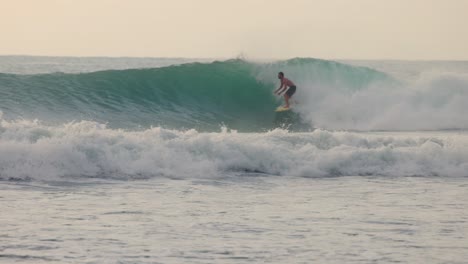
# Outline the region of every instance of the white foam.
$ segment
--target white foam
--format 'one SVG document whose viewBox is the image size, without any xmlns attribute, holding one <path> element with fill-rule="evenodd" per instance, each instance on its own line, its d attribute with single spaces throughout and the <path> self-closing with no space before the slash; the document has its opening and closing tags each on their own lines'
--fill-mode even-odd
<svg viewBox="0 0 468 264">
<path fill-rule="evenodd" d="M 466 115 L 468 108 L 468 72 L 456 71 L 451 68 L 443 68 L 435 70 L 430 66 L 439 64 L 429 63 L 426 67 L 418 66 L 419 72 L 413 73 L 412 78 L 398 79 L 401 83 L 383 81 L 371 83 L 358 89 L 351 87 L 352 80 L 343 80 L 343 70 L 336 71 L 331 67 L 328 73 L 334 82 L 326 81 L 321 81 L 321 73 L 315 72 L 313 67 L 309 68 L 305 66 L 284 66 L 283 70 L 288 73 L 298 86 L 295 97 L 300 103 L 295 108 L 307 122 L 317 127 L 332 129 L 347 129 L 364 131 L 373 130 L 427 130 L 468 129 L 468 119 Z M 268 75 L 271 80 L 275 74 L 273 70 L 269 68 L 258 74 L 260 80 L 266 81 Z M 399 69 L 400 64 L 395 64 L 394 67 L 406 73 L 412 71 L 404 69 L 409 67 L 402 63 L 403 69 Z M 364 72 L 354 72 L 352 76 L 359 78 L 365 78 Z"/>
<path fill-rule="evenodd" d="M 267 133 L 238 133 L 225 130 L 218 133 L 200 133 L 194 130 L 180 131 L 163 129 L 158 127 L 141 131 L 127 131 L 110 129 L 101 124 L 85 121 L 54 126 L 48 126 L 36 121 L 10 121 L 2 120 L 0 127 L 0 178 L 6 178 L 46 180 L 69 176 L 115 178 L 182 177 L 214 177 L 233 171 L 251 171 L 274 175 L 317 177 L 347 175 L 367 175 L 400 176 L 417 175 L 428 176 L 468 176 L 468 135 L 457 133 L 426 134 L 421 135 L 406 133 L 379 134 L 340 132 L 333 132 L 318 130 L 308 133 L 290 133 L 284 130 L 274 130 Z"/>
</svg>

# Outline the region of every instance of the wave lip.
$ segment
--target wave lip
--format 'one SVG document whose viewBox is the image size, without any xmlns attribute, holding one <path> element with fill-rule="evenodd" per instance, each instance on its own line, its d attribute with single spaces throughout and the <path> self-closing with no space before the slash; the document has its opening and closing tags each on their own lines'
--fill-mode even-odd
<svg viewBox="0 0 468 264">
<path fill-rule="evenodd" d="M 103 124 L 85 121 L 54 126 L 43 125 L 39 122 L 27 121 L 8 121 L 2 120 L 0 128 L 0 178 L 4 180 L 45 180 L 66 179 L 70 177 L 127 179 L 161 177 L 216 177 L 232 172 L 253 172 L 268 175 L 276 175 L 310 177 L 324 177 L 353 175 L 376 176 L 417 176 L 468 177 L 468 134 L 450 133 L 428 134 L 423 136 L 405 133 L 387 134 L 380 134 L 337 132 L 318 130 L 308 133 L 290 133 L 285 130 L 277 129 L 264 133 L 240 133 L 226 130 L 216 133 L 204 133 L 193 130 L 182 131 L 165 129 L 158 127 L 137 131 L 132 131 L 108 128 Z"/>
<path fill-rule="evenodd" d="M 458 71 L 446 72 L 423 72 L 409 79 L 398 80 L 383 73 L 369 68 L 318 59 L 297 58 L 269 63 L 256 63 L 238 59 L 205 63 L 192 63 L 145 69 L 111 70 L 78 74 L 57 73 L 33 75 L 0 74 L 0 109 L 6 119 L 37 119 L 54 124 L 67 123 L 74 120 L 86 120 L 109 124 L 110 128 L 143 129 L 157 126 L 177 130 L 194 129 L 205 132 L 216 132 L 223 126 L 243 132 L 263 132 L 279 127 L 287 128 L 293 131 L 308 131 L 316 127 L 333 130 L 375 131 L 468 130 L 468 119 L 464 116 L 468 109 L 468 75 L 454 65 Z M 279 71 L 285 72 L 298 86 L 294 99 L 293 112 L 277 114 L 273 110 L 282 103 L 282 97 L 275 97 L 271 92 L 279 85 L 276 76 Z"/>
<path fill-rule="evenodd" d="M 112 70 L 78 74 L 54 73 L 50 74 L 26 75 L 0 74 L 0 104 L 6 118 L 17 119 L 18 117 L 63 123 L 73 120 L 88 120 L 106 123 L 115 128 L 126 128 L 160 126 L 173 129 L 187 129 L 192 128 L 205 131 L 218 131 L 221 125 L 241 131 L 250 132 L 266 131 L 286 122 L 273 111 L 282 102 L 282 98 L 275 97 L 272 93 L 278 83 L 276 77 L 277 71 L 285 71 L 295 80 L 300 88 L 295 98 L 299 101 L 308 89 L 314 88 L 306 83 L 310 79 L 315 80 L 314 85 L 329 86 L 336 86 L 347 91 L 363 89 L 370 83 L 386 78 L 384 74 L 367 68 L 351 66 L 335 62 L 312 59 L 293 59 L 291 60 L 263 64 L 237 60 L 217 61 L 210 63 L 193 63 L 148 69 Z M 287 117 L 295 123 L 300 123 L 297 112 L 295 117 Z M 301 101 L 301 105 L 308 105 L 308 101 Z M 308 128 L 313 126 L 309 121 Z"/>
</svg>

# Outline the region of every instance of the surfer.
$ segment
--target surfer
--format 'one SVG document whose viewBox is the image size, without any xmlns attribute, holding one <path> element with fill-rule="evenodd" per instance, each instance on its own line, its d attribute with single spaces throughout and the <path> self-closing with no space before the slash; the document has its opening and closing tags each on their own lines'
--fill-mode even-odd
<svg viewBox="0 0 468 264">
<path fill-rule="evenodd" d="M 283 72 L 279 72 L 278 75 L 278 79 L 280 79 L 281 83 L 280 87 L 274 92 L 275 94 L 279 95 L 284 91 L 287 89 L 287 90 L 284 94 L 285 104 L 284 108 L 289 108 L 289 100 L 295 92 L 296 90 L 296 86 L 292 81 L 285 77 Z M 289 88 L 289 89 L 286 88 L 290 87 Z"/>
</svg>

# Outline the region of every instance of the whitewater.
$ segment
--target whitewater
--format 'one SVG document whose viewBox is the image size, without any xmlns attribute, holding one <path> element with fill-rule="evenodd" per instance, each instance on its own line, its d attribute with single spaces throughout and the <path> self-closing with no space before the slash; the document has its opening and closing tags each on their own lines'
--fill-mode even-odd
<svg viewBox="0 0 468 264">
<path fill-rule="evenodd" d="M 468 256 L 468 117 L 468 61 L 337 61 L 309 58 L 299 58 L 277 61 L 254 61 L 242 59 L 92 58 L 13 56 L 0 56 L 0 259 L 0 263 L 233 263 L 255 262 L 298 263 L 322 262 L 327 263 L 463 263 Z M 293 102 L 293 111 L 278 113 L 273 111 L 283 100 L 272 93 L 279 84 L 275 74 L 281 70 L 299 86 Z"/>
</svg>

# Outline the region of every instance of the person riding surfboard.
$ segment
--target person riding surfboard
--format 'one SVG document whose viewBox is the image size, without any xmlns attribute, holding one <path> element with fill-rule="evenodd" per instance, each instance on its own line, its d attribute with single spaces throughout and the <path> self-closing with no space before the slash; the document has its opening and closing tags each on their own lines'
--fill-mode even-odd
<svg viewBox="0 0 468 264">
<path fill-rule="evenodd" d="M 285 77 L 283 72 L 279 72 L 278 75 L 278 79 L 280 79 L 280 87 L 273 92 L 278 95 L 279 95 L 286 90 L 286 92 L 284 94 L 285 104 L 284 108 L 288 109 L 289 107 L 289 99 L 292 97 L 296 90 L 296 86 L 292 81 Z M 289 88 L 289 89 L 286 88 L 290 87 Z"/>
</svg>

